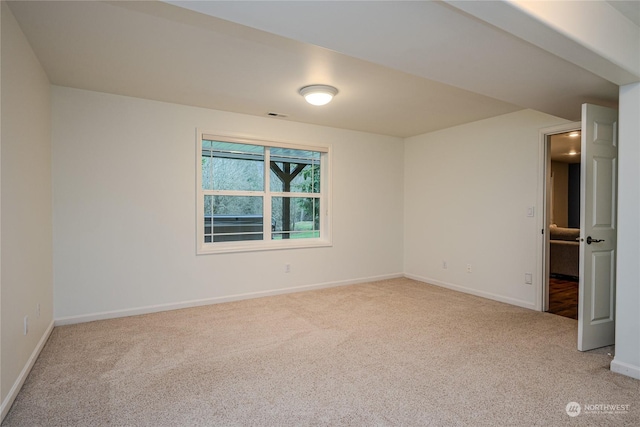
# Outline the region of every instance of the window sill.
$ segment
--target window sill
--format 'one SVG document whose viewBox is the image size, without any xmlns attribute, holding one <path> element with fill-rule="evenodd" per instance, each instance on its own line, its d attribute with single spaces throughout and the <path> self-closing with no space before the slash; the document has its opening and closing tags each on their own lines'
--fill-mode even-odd
<svg viewBox="0 0 640 427">
<path fill-rule="evenodd" d="M 254 242 L 224 242 L 212 244 L 204 244 L 197 248 L 197 255 L 202 255 L 232 253 L 263 251 L 311 248 L 328 247 L 332 247 L 332 242 L 326 239 L 306 239 L 302 240 L 292 239 L 288 241 L 276 241 L 262 242 L 258 244 Z"/>
</svg>

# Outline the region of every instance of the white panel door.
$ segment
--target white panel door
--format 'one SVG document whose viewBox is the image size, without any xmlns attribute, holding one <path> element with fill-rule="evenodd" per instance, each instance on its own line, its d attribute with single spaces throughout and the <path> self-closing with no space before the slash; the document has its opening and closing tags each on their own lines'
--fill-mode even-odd
<svg viewBox="0 0 640 427">
<path fill-rule="evenodd" d="M 582 110 L 581 190 L 580 247 L 580 269 L 578 323 L 578 350 L 583 351 L 614 344 L 615 336 L 616 229 L 617 183 L 617 112 L 611 109 L 583 103 Z"/>
</svg>

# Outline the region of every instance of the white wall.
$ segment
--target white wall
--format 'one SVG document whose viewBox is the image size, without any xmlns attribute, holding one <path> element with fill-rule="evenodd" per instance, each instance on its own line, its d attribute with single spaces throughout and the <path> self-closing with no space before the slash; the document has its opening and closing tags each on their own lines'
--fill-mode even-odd
<svg viewBox="0 0 640 427">
<path fill-rule="evenodd" d="M 6 414 L 52 326 L 52 236 L 50 114 L 50 86 L 47 78 L 7 5 L 2 1 L 1 48 L 1 110 L 1 260 L 0 264 L 1 302 L 1 385 L 2 417 Z M 29 333 L 23 335 L 23 318 L 29 316 Z M 37 304 L 40 304 L 40 317 L 37 316 Z"/>
<path fill-rule="evenodd" d="M 536 265 L 542 207 L 539 203 L 538 179 L 540 174 L 539 129 L 567 122 L 561 119 L 531 110 L 517 112 L 406 139 L 405 144 L 405 190 L 404 271 L 407 276 L 420 280 L 529 308 L 536 308 L 536 303 L 540 298 L 536 291 L 541 274 Z M 525 285 L 525 273 L 533 273 L 533 285 Z M 535 209 L 535 217 L 527 217 L 527 209 L 532 205 Z M 467 264 L 471 264 L 471 273 L 467 273 Z M 447 269 L 443 269 L 442 262 L 447 261 Z"/>
<path fill-rule="evenodd" d="M 610 367 L 614 371 L 640 379 L 640 171 L 640 99 L 640 83 L 620 87 L 619 141 L 618 200 L 618 238 L 616 315 L 616 340 L 615 357 Z"/>
<path fill-rule="evenodd" d="M 403 148 L 402 139 L 343 130 L 85 91 L 53 86 L 52 92 L 53 129 L 54 255 L 55 317 L 63 322 L 100 318 L 94 314 L 107 312 L 107 316 L 153 310 L 154 306 L 192 301 L 209 302 L 243 294 L 256 295 L 263 292 L 308 285 L 334 284 L 402 275 Z M 316 144 L 331 144 L 333 148 L 333 247 L 321 248 L 196 256 L 195 167 L 196 128 L 217 133 Z M 291 263 L 291 273 L 284 274 L 284 263 Z"/>
</svg>

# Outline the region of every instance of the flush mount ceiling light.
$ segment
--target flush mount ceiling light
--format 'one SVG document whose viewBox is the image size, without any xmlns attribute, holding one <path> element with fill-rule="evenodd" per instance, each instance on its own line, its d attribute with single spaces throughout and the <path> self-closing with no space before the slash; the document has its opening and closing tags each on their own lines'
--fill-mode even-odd
<svg viewBox="0 0 640 427">
<path fill-rule="evenodd" d="M 568 134 L 568 136 L 574 138 L 580 136 L 580 132 L 572 132 Z"/>
<path fill-rule="evenodd" d="M 311 86 L 306 86 L 300 89 L 299 92 L 305 99 L 309 103 L 313 105 L 319 106 L 324 105 L 330 102 L 334 96 L 338 93 L 338 90 L 334 87 L 326 85 L 309 85 Z"/>
</svg>

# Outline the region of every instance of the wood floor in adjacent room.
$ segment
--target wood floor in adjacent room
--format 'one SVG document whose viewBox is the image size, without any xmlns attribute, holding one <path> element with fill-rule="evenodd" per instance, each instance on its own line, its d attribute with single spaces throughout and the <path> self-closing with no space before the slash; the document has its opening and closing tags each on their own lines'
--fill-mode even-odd
<svg viewBox="0 0 640 427">
<path fill-rule="evenodd" d="M 549 308 L 548 312 L 554 314 L 578 320 L 578 306 L 579 284 L 578 279 L 564 278 L 557 278 L 551 277 L 549 281 Z"/>
</svg>

